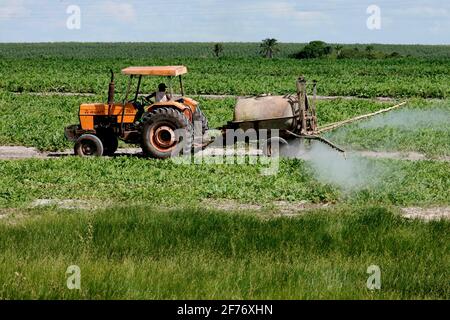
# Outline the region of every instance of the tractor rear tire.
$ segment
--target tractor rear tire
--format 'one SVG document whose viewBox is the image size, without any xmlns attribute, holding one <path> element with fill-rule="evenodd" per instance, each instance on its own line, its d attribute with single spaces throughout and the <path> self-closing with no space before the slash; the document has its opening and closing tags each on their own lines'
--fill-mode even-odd
<svg viewBox="0 0 450 320">
<path fill-rule="evenodd" d="M 142 141 L 141 146 L 144 153 L 147 156 L 160 159 L 165 159 L 177 155 L 183 155 L 190 154 L 192 147 L 192 141 L 193 131 L 192 124 L 186 116 L 178 110 L 174 108 L 169 108 L 163 107 L 150 112 L 143 117 L 144 125 L 142 132 Z M 179 129 L 185 130 L 180 134 Z"/>
<path fill-rule="evenodd" d="M 195 122 L 201 122 L 202 134 L 203 136 L 208 129 L 209 131 L 208 121 L 206 117 L 198 105 L 193 115 L 193 120 L 195 125 Z"/>
<path fill-rule="evenodd" d="M 113 131 L 113 130 L 109 129 L 106 129 L 102 130 L 97 130 L 97 135 L 100 139 L 102 141 L 103 147 L 103 155 L 106 156 L 111 156 L 117 151 L 118 147 L 118 140 L 116 136 Z"/>
<path fill-rule="evenodd" d="M 82 134 L 77 140 L 75 144 L 74 151 L 76 155 L 84 157 L 89 156 L 99 156 L 103 155 L 104 149 L 103 144 L 99 137 L 91 134 Z"/>
</svg>

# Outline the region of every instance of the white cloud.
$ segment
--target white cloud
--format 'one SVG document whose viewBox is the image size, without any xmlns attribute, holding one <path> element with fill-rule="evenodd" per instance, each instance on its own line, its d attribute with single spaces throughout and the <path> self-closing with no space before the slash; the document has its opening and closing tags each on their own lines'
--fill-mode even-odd
<svg viewBox="0 0 450 320">
<path fill-rule="evenodd" d="M 109 16 L 113 17 L 123 22 L 133 22 L 136 18 L 136 12 L 133 5 L 129 3 L 118 2 L 112 1 L 105 1 L 100 4 L 100 8 Z"/>
<path fill-rule="evenodd" d="M 296 23 L 311 23 L 318 22 L 326 20 L 327 16 L 323 12 L 315 11 L 309 11 L 299 10 L 293 3 L 281 1 L 282 2 L 269 2 L 264 5 L 266 13 L 271 16 L 278 18 L 288 19 Z"/>
<path fill-rule="evenodd" d="M 29 15 L 29 10 L 25 7 L 24 2 L 25 1 L 19 0 L 4 0 L 0 1 L 0 19 L 4 19 L 6 20 L 8 19 L 21 18 L 26 16 Z"/>
<path fill-rule="evenodd" d="M 415 6 L 417 7 L 413 7 L 407 8 L 403 10 L 398 10 L 397 12 L 404 15 L 407 15 L 419 17 L 428 17 L 433 18 L 446 17 L 450 18 L 450 10 L 449 10 L 445 8 L 438 8 L 427 6 Z"/>
<path fill-rule="evenodd" d="M 437 35 L 448 34 L 448 30 L 450 30 L 450 21 L 435 21 L 428 29 L 432 34 Z"/>
<path fill-rule="evenodd" d="M 242 17 L 252 17 L 253 19 L 257 19 L 263 22 L 265 20 L 281 20 L 284 25 L 288 24 L 294 26 L 302 25 L 303 26 L 323 23 L 329 21 L 328 15 L 323 12 L 315 10 L 303 10 L 294 2 L 289 0 L 279 1 L 265 1 L 249 2 L 239 2 L 235 4 L 235 8 L 233 8 L 233 12 L 239 13 Z M 274 21 L 270 22 L 274 24 Z"/>
</svg>

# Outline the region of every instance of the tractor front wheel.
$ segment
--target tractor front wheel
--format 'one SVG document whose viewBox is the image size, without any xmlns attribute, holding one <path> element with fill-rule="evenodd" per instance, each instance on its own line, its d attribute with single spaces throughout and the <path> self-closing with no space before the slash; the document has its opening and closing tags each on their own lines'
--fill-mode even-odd
<svg viewBox="0 0 450 320">
<path fill-rule="evenodd" d="M 142 148 L 145 155 L 155 158 L 163 159 L 178 155 L 186 154 L 190 153 L 192 146 L 192 139 L 193 131 L 191 123 L 186 117 L 185 115 L 178 110 L 173 108 L 160 108 L 150 112 L 143 117 L 145 123 L 142 132 Z"/>
<path fill-rule="evenodd" d="M 81 156 L 100 156 L 103 154 L 104 150 L 102 142 L 97 136 L 90 134 L 82 134 L 77 140 L 75 144 L 74 151 L 76 155 Z"/>
</svg>

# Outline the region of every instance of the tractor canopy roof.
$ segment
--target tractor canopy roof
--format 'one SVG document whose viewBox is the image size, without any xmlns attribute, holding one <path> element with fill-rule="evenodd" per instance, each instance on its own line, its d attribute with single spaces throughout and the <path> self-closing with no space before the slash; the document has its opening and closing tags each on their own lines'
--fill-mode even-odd
<svg viewBox="0 0 450 320">
<path fill-rule="evenodd" d="M 122 69 L 122 74 L 129 75 L 155 76 L 178 76 L 187 73 L 187 68 L 184 66 L 133 66 Z"/>
</svg>

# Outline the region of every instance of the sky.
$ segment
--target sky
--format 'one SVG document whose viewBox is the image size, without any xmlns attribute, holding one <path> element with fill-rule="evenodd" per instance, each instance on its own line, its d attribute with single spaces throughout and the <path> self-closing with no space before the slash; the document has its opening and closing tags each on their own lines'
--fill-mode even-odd
<svg viewBox="0 0 450 320">
<path fill-rule="evenodd" d="M 126 1 L 108 0 L 0 0 L 0 42 L 57 42 L 61 41 L 100 42 L 258 42 L 266 38 L 275 38 L 282 42 L 297 42 L 302 43 L 314 40 L 320 40 L 332 43 L 390 43 L 419 44 L 450 44 L 450 0 L 279 0 L 142 0 L 130 0 Z"/>
</svg>

